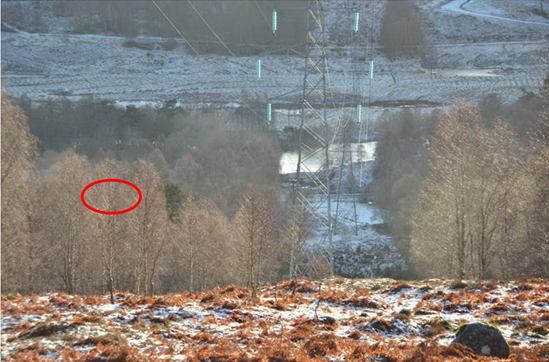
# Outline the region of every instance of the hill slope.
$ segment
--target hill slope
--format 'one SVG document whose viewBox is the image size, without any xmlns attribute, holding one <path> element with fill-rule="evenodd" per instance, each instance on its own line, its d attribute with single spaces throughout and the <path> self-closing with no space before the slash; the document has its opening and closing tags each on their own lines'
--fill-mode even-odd
<svg viewBox="0 0 549 362">
<path fill-rule="evenodd" d="M 480 284 L 432 280 L 410 283 L 400 283 L 388 279 L 366 280 L 332 279 L 320 283 L 305 280 L 264 287 L 254 301 L 245 288 L 229 287 L 203 293 L 146 297 L 123 293 L 117 294 L 115 304 L 110 304 L 108 296 L 71 296 L 64 294 L 2 297 L 2 360 L 86 360 L 137 361 L 156 360 L 249 361 L 370 360 L 374 361 L 445 360 L 484 360 L 466 348 L 449 346 L 455 329 L 463 323 L 474 321 L 489 322 L 500 329 L 511 346 L 513 361 L 546 361 L 549 356 L 549 281 L 529 280 L 504 283 L 488 282 Z"/>
</svg>

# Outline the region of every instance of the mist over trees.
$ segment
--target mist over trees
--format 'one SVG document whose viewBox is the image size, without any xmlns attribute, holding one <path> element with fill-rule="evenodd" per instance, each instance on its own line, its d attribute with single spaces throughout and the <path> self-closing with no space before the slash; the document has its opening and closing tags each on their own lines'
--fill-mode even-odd
<svg viewBox="0 0 549 362">
<path fill-rule="evenodd" d="M 383 210 L 383 216 L 397 244 L 408 259 L 414 273 L 419 277 L 441 277 L 482 279 L 493 278 L 514 278 L 522 276 L 547 276 L 549 238 L 547 217 L 548 149 L 547 132 L 549 121 L 547 109 L 549 91 L 546 82 L 539 95 L 528 94 L 511 104 L 504 104 L 497 96 L 489 95 L 477 105 L 466 100 L 456 100 L 450 109 L 426 115 L 405 111 L 386 120 L 381 127 L 372 184 L 370 192 Z"/>
<path fill-rule="evenodd" d="M 159 109 L 140 109 L 133 107 L 120 108 L 110 102 L 85 99 L 77 102 L 71 102 L 67 100 L 49 101 L 36 105 L 24 100 L 19 103 L 29 118 L 30 129 L 37 136 L 39 149 L 41 153 L 38 163 L 39 169 L 49 169 L 58 159 L 60 153 L 67 149 L 73 149 L 76 153 L 87 156 L 92 163 L 99 162 L 107 157 L 132 163 L 141 158 L 150 161 L 159 173 L 164 183 L 177 184 L 184 194 L 208 198 L 231 216 L 236 212 L 241 197 L 246 193 L 249 184 L 277 186 L 279 182 L 278 166 L 282 150 L 276 133 L 267 129 L 262 119 L 258 119 L 257 115 L 237 109 L 233 113 L 197 112 L 192 114 L 168 101 Z"/>
<path fill-rule="evenodd" d="M 478 107 L 468 102 L 457 102 L 450 110 L 442 114 L 437 126 L 428 158 L 429 162 L 427 176 L 422 188 L 418 207 L 414 210 L 412 218 L 412 253 L 417 265 L 423 266 L 418 272 L 422 275 L 447 275 L 460 278 L 473 278 L 484 279 L 497 276 L 506 278 L 516 275 L 513 269 L 520 269 L 516 260 L 517 255 L 524 254 L 526 237 L 526 231 L 528 200 L 532 199 L 532 187 L 526 166 L 522 164 L 526 158 L 525 150 L 521 147 L 508 125 L 499 121 L 489 127 L 484 126 Z"/>
<path fill-rule="evenodd" d="M 417 192 L 424 177 L 425 161 L 424 153 L 426 144 L 430 136 L 433 120 L 432 116 L 427 117 L 423 114 L 406 109 L 398 114 L 390 116 L 383 120 L 379 130 L 378 141 L 376 148 L 376 160 L 373 170 L 373 181 L 369 188 L 369 195 L 382 207 L 383 217 L 388 223 L 391 234 L 397 238 L 397 243 L 400 238 L 406 239 L 411 227 L 405 222 L 409 218 L 412 206 L 415 202 Z"/>
<path fill-rule="evenodd" d="M 261 127 L 249 131 L 209 112 L 191 117 L 184 110 L 166 106 L 159 110 L 120 109 L 105 102 L 49 102 L 36 106 L 21 102 L 31 116 L 29 129 L 24 112 L 4 95 L 2 107 L 2 181 L 3 193 L 2 236 L 2 290 L 28 293 L 60 289 L 72 293 L 95 293 L 129 291 L 139 294 L 205 290 L 219 285 L 246 284 L 258 288 L 262 283 L 279 280 L 288 269 L 281 270 L 280 265 L 288 265 L 278 246 L 280 237 L 276 231 L 283 223 L 278 171 L 281 149 L 276 135 Z M 142 190 L 143 200 L 137 209 L 121 215 L 101 215 L 86 209 L 80 201 L 80 193 L 90 182 L 107 178 L 119 178 L 132 181 Z M 130 187 L 116 183 L 101 183 L 88 190 L 85 200 L 96 209 L 109 211 L 126 209 L 137 201 L 137 195 Z"/>
<path fill-rule="evenodd" d="M 286 277 L 291 264 L 295 274 L 307 257 L 302 244 L 308 233 L 304 214 L 299 210 L 285 212 L 281 200 L 278 171 L 281 148 L 275 135 L 259 127 L 248 131 L 208 113 L 193 117 L 180 109 L 167 106 L 157 110 L 121 109 L 102 102 L 83 101 L 79 104 L 49 102 L 34 108 L 23 102 L 31 117 L 30 129 L 23 111 L 4 95 L 2 111 L 2 185 L 3 189 L 2 242 L 2 291 L 37 292 L 55 289 L 75 293 L 130 291 L 143 294 L 205 290 L 219 285 L 242 284 L 256 290 L 260 284 Z M 389 230 L 417 277 L 512 278 L 525 275 L 546 276 L 549 255 L 548 194 L 549 190 L 548 93 L 546 85 L 539 96 L 530 94 L 509 105 L 492 95 L 477 104 L 457 100 L 451 108 L 429 114 L 405 110 L 384 120 L 380 126 L 370 197 L 381 209 Z M 116 216 L 94 214 L 80 205 L 80 192 L 89 182 L 105 178 L 132 179 L 144 193 L 144 203 L 131 213 Z M 89 190 L 86 197 L 90 204 L 105 210 L 121 210 L 135 203 L 136 195 L 130 188 L 117 184 L 100 184 Z M 85 113 L 70 126 L 69 117 L 79 106 L 96 110 L 114 124 L 101 123 L 89 134 L 81 133 L 98 118 Z M 90 146 L 97 140 L 101 150 L 82 147 L 88 137 Z M 63 134 L 61 138 L 40 122 L 51 122 L 52 129 Z"/>
</svg>

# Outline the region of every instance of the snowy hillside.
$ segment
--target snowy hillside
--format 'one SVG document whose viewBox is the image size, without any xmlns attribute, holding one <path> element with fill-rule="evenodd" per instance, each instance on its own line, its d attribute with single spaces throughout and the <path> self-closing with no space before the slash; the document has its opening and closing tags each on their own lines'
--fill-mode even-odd
<svg viewBox="0 0 549 362">
<path fill-rule="evenodd" d="M 511 347 L 511 361 L 546 361 L 549 356 L 549 284 L 542 280 L 524 280 L 506 283 L 490 282 L 482 283 L 435 280 L 401 283 L 389 279 L 367 280 L 332 279 L 321 283 L 303 280 L 294 285 L 292 281 L 262 288 L 256 299 L 251 299 L 249 291 L 238 287 L 229 287 L 196 294 L 179 294 L 149 297 L 117 293 L 114 304 L 110 304 L 108 296 L 71 296 L 64 294 L 2 297 L 2 360 L 28 360 L 37 361 L 66 360 L 159 361 L 318 361 L 322 360 L 343 361 L 426 361 L 489 361 L 493 359 L 476 356 L 468 348 L 450 346 L 456 328 L 465 323 L 475 321 L 487 322 L 499 328 Z"/>
<path fill-rule="evenodd" d="M 185 103 L 208 102 L 225 103 L 242 101 L 242 91 L 262 99 L 268 97 L 275 103 L 286 101 L 297 102 L 302 84 L 303 60 L 295 55 L 262 57 L 263 71 L 261 80 L 257 80 L 255 74 L 255 57 L 206 56 L 203 60 L 185 52 L 182 39 L 175 50 L 162 50 L 162 38 L 138 38 L 138 42 L 147 43 L 150 50 L 124 47 L 125 38 L 97 35 L 72 35 L 53 33 L 28 33 L 20 32 L 2 34 L 2 81 L 13 97 L 25 95 L 36 100 L 64 96 L 75 99 L 86 96 L 130 102 L 148 101 L 153 102 L 175 98 Z M 381 53 L 376 42 L 374 55 L 375 68 L 372 101 L 403 101 L 412 103 L 418 100 L 447 103 L 456 96 L 478 98 L 488 93 L 499 92 L 505 98 L 514 99 L 529 91 L 535 91 L 546 73 L 547 37 L 549 30 L 549 20 L 531 13 L 532 1 L 515 2 L 514 7 L 502 7 L 498 1 L 483 2 L 471 1 L 462 6 L 465 1 L 422 0 L 420 4 L 426 14 L 427 36 L 437 45 L 438 69 L 432 74 L 422 67 L 420 60 L 388 60 Z M 327 2 L 325 15 L 328 34 L 329 86 L 333 92 L 352 93 L 352 63 L 349 40 L 342 35 L 348 33 L 355 9 L 348 1 L 339 0 Z M 360 8 L 365 29 L 373 21 L 377 33 L 381 22 L 384 2 L 376 2 L 375 15 L 371 17 L 366 4 Z M 516 15 L 523 22 L 511 21 L 505 17 Z M 364 80 L 368 74 L 364 65 Z M 494 15 L 489 18 L 483 16 L 489 13 Z"/>
<path fill-rule="evenodd" d="M 428 24 L 432 37 L 438 42 L 474 42 L 490 40 L 511 41 L 519 41 L 547 39 L 549 32 L 549 18 L 539 15 L 539 0 L 522 0 L 518 1 L 496 0 L 422 0 L 421 5 L 428 15 Z"/>
</svg>

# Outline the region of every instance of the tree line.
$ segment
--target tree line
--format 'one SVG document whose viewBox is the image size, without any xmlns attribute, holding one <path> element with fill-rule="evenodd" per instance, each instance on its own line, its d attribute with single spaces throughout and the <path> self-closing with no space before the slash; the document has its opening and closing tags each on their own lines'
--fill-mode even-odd
<svg viewBox="0 0 549 362">
<path fill-rule="evenodd" d="M 123 108 L 111 102 L 84 99 L 77 102 L 66 100 L 52 100 L 36 104 L 26 100 L 19 100 L 18 104 L 27 116 L 30 131 L 36 136 L 40 155 L 37 160 L 38 168 L 46 171 L 56 162 L 63 151 L 70 149 L 96 163 L 108 158 L 134 163 L 140 158 L 149 160 L 155 165 L 164 182 L 178 185 L 184 194 L 192 194 L 197 197 L 207 197 L 231 217 L 235 212 L 239 201 L 249 184 L 277 187 L 279 182 L 278 167 L 282 150 L 276 133 L 266 127 L 265 121 L 249 110 L 237 108 L 233 112 L 197 111 L 191 114 L 170 100 L 158 109 L 142 109 L 130 106 Z"/>
<path fill-rule="evenodd" d="M 408 58 L 421 56 L 424 57 L 428 55 L 426 38 L 423 28 L 423 15 L 420 10 L 415 1 L 409 0 L 388 0 L 386 6 L 381 22 L 381 26 L 379 40 L 383 53 L 389 58 Z"/>
<path fill-rule="evenodd" d="M 267 133 L 257 132 L 252 136 L 227 130 L 223 123 L 206 118 L 205 124 L 195 123 L 179 136 L 196 143 L 178 159 L 167 163 L 159 147 L 144 156 L 130 160 L 106 154 L 93 160 L 70 147 L 50 157 L 49 168 L 40 170 L 36 163 L 48 152 L 39 150 L 40 139 L 33 135 L 21 108 L 10 101 L 4 92 L 2 99 L 2 291 L 30 293 L 60 289 L 72 293 L 97 293 L 123 291 L 139 293 L 158 293 L 205 290 L 219 285 L 236 284 L 248 285 L 254 292 L 261 283 L 276 281 L 288 273 L 289 257 L 284 214 L 278 184 L 278 142 Z M 143 200 L 139 207 L 128 213 L 117 215 L 101 215 L 88 210 L 80 201 L 80 193 L 90 182 L 108 178 L 118 178 L 132 181 L 142 192 Z M 111 211 L 126 209 L 137 201 L 136 193 L 130 187 L 117 183 L 104 183 L 92 187 L 85 195 L 87 203 L 100 210 Z"/>
<path fill-rule="evenodd" d="M 549 76 L 539 94 L 528 94 L 512 104 L 504 104 L 497 96 L 489 95 L 478 104 L 463 100 L 456 100 L 450 108 L 427 115 L 405 111 L 389 120 L 382 128 L 374 173 L 374 182 L 370 191 L 384 210 L 384 217 L 403 251 L 408 257 L 414 273 L 417 277 L 490 278 L 514 278 L 522 276 L 549 276 L 549 251 L 548 193 L 549 187 L 549 112 Z"/>
</svg>

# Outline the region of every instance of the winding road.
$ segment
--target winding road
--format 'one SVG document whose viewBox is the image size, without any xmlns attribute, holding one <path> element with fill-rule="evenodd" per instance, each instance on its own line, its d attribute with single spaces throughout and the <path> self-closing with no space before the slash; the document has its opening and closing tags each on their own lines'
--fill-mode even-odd
<svg viewBox="0 0 549 362">
<path fill-rule="evenodd" d="M 549 27 L 549 23 L 519 20 L 510 18 L 502 17 L 491 15 L 479 13 L 471 11 L 465 9 L 465 4 L 472 3 L 476 0 L 455 0 L 441 7 L 441 11 L 446 12 L 451 12 L 473 16 L 478 17 L 498 20 L 503 21 L 507 21 L 519 23 Z"/>
</svg>

